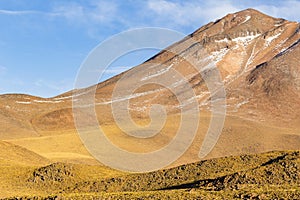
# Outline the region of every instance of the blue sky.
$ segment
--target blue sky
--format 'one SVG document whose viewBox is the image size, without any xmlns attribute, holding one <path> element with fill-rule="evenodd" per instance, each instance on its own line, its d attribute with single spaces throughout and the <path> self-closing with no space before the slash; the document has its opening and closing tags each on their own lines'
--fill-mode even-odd
<svg viewBox="0 0 300 200">
<path fill-rule="evenodd" d="M 50 97 L 72 89 L 76 74 L 81 64 L 90 51 L 102 41 L 117 33 L 133 28 L 148 27 L 154 26 L 173 29 L 186 34 L 191 33 L 202 25 L 222 17 L 227 14 L 251 7 L 273 16 L 295 21 L 300 21 L 300 1 L 292 0 L 277 1 L 243 0 L 212 0 L 208 1 L 196 0 L 179 1 L 175 0 L 89 0 L 27 0 L 0 0 L 0 22 L 1 26 L 0 37 L 0 94 L 7 93 L 26 93 L 39 96 Z M 145 60 L 157 52 L 156 50 L 146 50 L 148 51 L 137 52 L 114 63 L 107 72 L 106 77 L 112 76 Z"/>
</svg>

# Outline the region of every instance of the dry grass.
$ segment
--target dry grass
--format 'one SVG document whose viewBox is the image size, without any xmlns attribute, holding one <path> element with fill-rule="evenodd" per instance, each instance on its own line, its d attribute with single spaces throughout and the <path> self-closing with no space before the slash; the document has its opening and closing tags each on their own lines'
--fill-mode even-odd
<svg viewBox="0 0 300 200">
<path fill-rule="evenodd" d="M 73 164 L 56 163 L 42 167 L 32 167 L 6 163 L 7 167 L 3 162 L 0 168 L 1 178 L 1 197 L 10 197 L 10 199 L 16 199 L 21 196 L 25 199 L 228 199 L 253 198 L 272 199 L 277 198 L 296 199 L 300 197 L 300 176 L 299 172 L 300 164 L 300 151 L 284 151 L 282 152 L 273 152 L 261 154 L 237 156 L 208 160 L 149 173 L 137 174 L 128 174 L 119 172 L 105 167 Z"/>
</svg>

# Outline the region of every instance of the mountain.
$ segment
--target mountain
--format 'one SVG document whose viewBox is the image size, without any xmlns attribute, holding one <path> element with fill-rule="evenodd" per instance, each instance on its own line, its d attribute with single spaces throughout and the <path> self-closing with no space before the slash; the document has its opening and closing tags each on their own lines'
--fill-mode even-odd
<svg viewBox="0 0 300 200">
<path fill-rule="evenodd" d="M 145 62 L 125 72 L 89 88 L 74 90 L 55 97 L 46 99 L 27 95 L 16 94 L 0 95 L 0 123 L 4 125 L 0 131 L 0 139 L 19 145 L 55 161 L 84 162 L 93 162 L 91 157 L 81 143 L 76 133 L 72 108 L 72 100 L 80 102 L 85 98 L 95 93 L 96 110 L 98 121 L 105 133 L 114 143 L 127 150 L 137 152 L 149 152 L 162 147 L 170 142 L 180 124 L 180 114 L 183 109 L 186 114 L 192 111 L 191 102 L 196 100 L 199 106 L 200 114 L 200 122 L 195 140 L 189 149 L 173 166 L 198 161 L 198 153 L 208 128 L 213 111 L 212 104 L 216 94 L 210 92 L 206 83 L 212 72 L 211 64 L 218 68 L 226 93 L 226 117 L 224 127 L 217 144 L 213 150 L 206 158 L 210 158 L 249 153 L 256 153 L 274 150 L 298 150 L 300 145 L 300 65 L 300 40 L 299 23 L 271 17 L 252 9 L 248 9 L 233 14 L 229 14 L 223 18 L 210 23 L 200 28 L 182 40 L 167 48 Z M 165 106 L 167 114 L 167 118 L 165 126 L 158 135 L 148 139 L 134 138 L 124 133 L 117 125 L 113 117 L 111 105 L 115 100 L 112 96 L 115 87 L 121 80 L 123 87 L 117 101 L 130 100 L 129 111 L 132 118 L 137 124 L 144 125 L 150 122 L 149 113 L 152 104 L 159 104 Z M 178 96 L 189 96 L 183 82 L 173 77 L 173 69 L 182 74 L 189 83 L 195 94 L 192 99 L 185 99 L 179 104 Z M 145 85 L 136 89 L 133 94 L 126 95 L 126 86 L 145 83 Z M 79 109 L 83 122 L 89 125 L 93 117 Z M 157 84 L 148 84 L 149 80 L 155 82 L 168 79 L 169 89 Z M 197 61 L 197 70 L 188 62 L 181 57 L 192 58 Z M 171 92 L 172 88 L 177 90 L 177 95 Z M 138 131 L 129 126 L 132 132 Z"/>
</svg>

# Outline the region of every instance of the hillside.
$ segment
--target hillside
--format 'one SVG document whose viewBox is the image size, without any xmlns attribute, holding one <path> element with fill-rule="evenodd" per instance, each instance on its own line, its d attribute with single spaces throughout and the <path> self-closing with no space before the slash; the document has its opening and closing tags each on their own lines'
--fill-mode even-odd
<svg viewBox="0 0 300 200">
<path fill-rule="evenodd" d="M 84 198 L 95 199 L 138 199 L 142 198 L 153 199 L 169 199 L 181 197 L 187 199 L 225 199 L 256 198 L 270 199 L 279 198 L 295 199 L 299 198 L 300 192 L 300 175 L 299 171 L 300 155 L 300 151 L 283 151 L 281 152 L 272 152 L 261 154 L 246 155 L 206 160 L 192 164 L 188 164 L 172 168 L 149 173 L 135 174 L 123 174 L 110 169 L 97 166 L 76 165 L 72 164 L 57 163 L 38 168 L 31 168 L 21 174 L 18 179 L 19 194 L 17 198 L 12 197 L 16 195 L 15 190 L 11 190 L 11 194 L 9 199 L 18 199 L 22 198 L 31 199 L 80 199 Z M 35 191 L 34 194 L 26 195 L 26 192 Z"/>
</svg>

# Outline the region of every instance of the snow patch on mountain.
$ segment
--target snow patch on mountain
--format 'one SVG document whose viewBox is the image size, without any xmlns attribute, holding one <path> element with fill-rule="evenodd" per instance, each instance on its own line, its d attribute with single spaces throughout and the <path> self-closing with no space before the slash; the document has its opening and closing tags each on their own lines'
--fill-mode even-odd
<svg viewBox="0 0 300 200">
<path fill-rule="evenodd" d="M 60 103 L 64 101 L 59 100 L 55 101 L 45 100 L 34 100 L 34 102 L 39 103 Z"/>
<path fill-rule="evenodd" d="M 156 89 L 158 90 L 146 91 L 148 92 L 137 93 L 129 95 L 123 97 L 115 98 L 113 100 L 101 102 L 94 104 L 97 105 L 104 105 L 111 104 L 115 102 L 119 102 L 128 100 L 143 96 L 144 96 L 158 92 L 162 90 L 163 89 Z"/>
<path fill-rule="evenodd" d="M 161 75 L 167 72 L 172 68 L 173 64 L 171 64 L 171 65 L 164 69 L 162 69 L 156 72 L 145 77 L 140 80 L 143 81 L 156 77 Z"/>
<path fill-rule="evenodd" d="M 89 90 L 87 91 L 75 94 L 69 96 L 61 97 L 54 98 L 54 100 L 61 100 L 70 99 L 76 97 L 77 97 L 87 94 L 91 92 L 91 90 Z"/>
<path fill-rule="evenodd" d="M 245 23 L 251 19 L 251 16 L 246 16 L 246 19 L 240 24 L 244 24 Z"/>
<path fill-rule="evenodd" d="M 215 40 L 215 42 L 220 43 L 224 43 L 222 42 L 228 43 L 230 41 L 226 38 L 219 40 Z"/>
<path fill-rule="evenodd" d="M 249 103 L 249 102 L 248 98 L 247 100 L 245 100 L 237 104 L 236 107 L 238 109 L 243 105 Z"/>
<path fill-rule="evenodd" d="M 222 60 L 229 50 L 228 48 L 225 48 L 221 49 L 218 51 L 211 52 L 212 60 L 216 63 L 220 62 Z"/>
<path fill-rule="evenodd" d="M 249 34 L 249 35 L 238 37 L 231 40 L 235 42 L 237 43 L 242 44 L 245 46 L 249 44 L 252 40 L 260 36 L 262 34 Z"/>
<path fill-rule="evenodd" d="M 281 34 L 281 32 L 273 36 L 267 38 L 266 41 L 266 46 L 269 46 L 272 42 L 274 40 L 280 36 Z"/>
<path fill-rule="evenodd" d="M 31 102 L 18 101 L 15 102 L 18 104 L 31 104 Z"/>
</svg>

